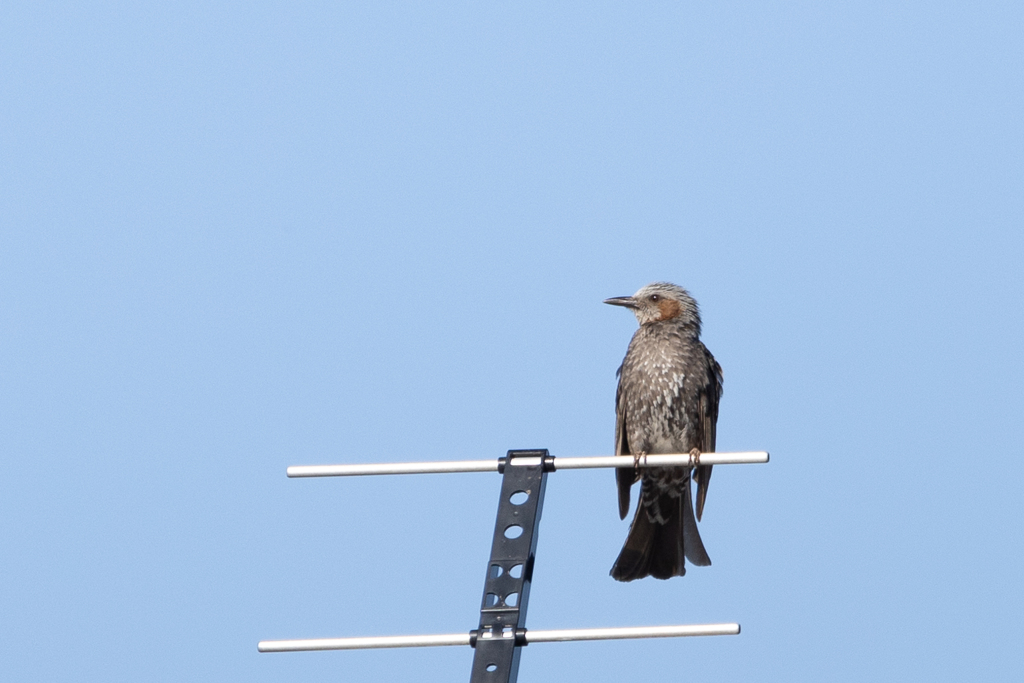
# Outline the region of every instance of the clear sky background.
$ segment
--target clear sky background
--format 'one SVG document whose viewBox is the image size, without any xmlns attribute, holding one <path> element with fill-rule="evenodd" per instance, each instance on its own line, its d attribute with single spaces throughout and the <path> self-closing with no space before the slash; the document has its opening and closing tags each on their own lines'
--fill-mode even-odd
<svg viewBox="0 0 1024 683">
<path fill-rule="evenodd" d="M 475 628 L 500 480 L 494 474 L 288 481 L 287 465 L 500 457 L 508 448 L 549 448 L 556 456 L 611 453 L 615 372 L 636 324 L 629 313 L 600 303 L 658 279 L 686 285 L 704 309 L 705 341 L 726 370 L 718 450 L 770 450 L 771 464 L 717 467 L 701 529 L 714 565 L 666 582 L 614 583 L 607 574 L 629 526 L 618 519 L 611 471 L 554 473 L 549 480 L 528 622 L 534 629 L 739 621 L 740 637 L 530 646 L 523 654 L 520 681 L 604 680 L 789 681 L 1021 681 L 1024 634 L 1023 364 L 1024 324 L 1024 7 L 1019 2 L 409 3 L 60 3 L 6 2 L 0 38 L 0 671 L 3 681 L 468 681 L 469 648 L 259 655 L 259 639 L 457 632 Z"/>
</svg>

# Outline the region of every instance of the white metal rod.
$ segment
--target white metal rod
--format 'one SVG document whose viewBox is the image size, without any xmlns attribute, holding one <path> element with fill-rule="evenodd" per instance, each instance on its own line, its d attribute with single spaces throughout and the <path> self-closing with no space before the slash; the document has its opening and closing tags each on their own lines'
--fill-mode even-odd
<svg viewBox="0 0 1024 683">
<path fill-rule="evenodd" d="M 740 625 L 735 623 L 715 624 L 609 628 L 550 630 L 526 630 L 525 639 L 527 644 L 546 642 L 563 642 L 597 640 L 694 636 L 735 635 L 740 634 Z M 413 636 L 395 636 L 269 641 L 261 641 L 258 645 L 259 652 L 282 652 L 440 646 L 463 646 L 471 644 L 469 633 Z"/>
<path fill-rule="evenodd" d="M 728 635 L 736 635 L 740 633 L 740 625 L 736 623 L 641 627 L 606 628 L 559 630 L 526 630 L 526 639 L 528 643 L 641 638 Z"/>
<path fill-rule="evenodd" d="M 447 634 L 412 636 L 392 636 L 294 640 L 260 641 L 257 648 L 261 652 L 281 652 L 389 648 L 443 646 L 467 646 L 471 643 L 469 633 L 460 634 Z"/>
<path fill-rule="evenodd" d="M 641 457 L 638 462 L 631 456 L 556 457 L 554 463 L 554 470 L 604 468 L 633 468 L 636 464 L 640 467 L 654 467 L 688 465 L 694 461 L 689 454 L 661 454 Z M 719 453 L 702 453 L 699 458 L 700 465 L 767 463 L 770 457 L 767 452 L 723 452 Z"/>
<path fill-rule="evenodd" d="M 368 464 L 335 465 L 289 466 L 286 473 L 290 477 L 359 476 L 366 475 L 445 473 L 468 472 L 498 472 L 498 460 L 489 460 L 433 462 L 415 462 Z"/>
<path fill-rule="evenodd" d="M 292 477 L 358 476 L 367 475 L 481 472 L 498 472 L 498 460 L 483 460 L 335 465 L 290 466 L 287 470 L 287 476 Z M 635 462 L 633 456 L 621 456 L 557 457 L 553 458 L 555 470 L 602 468 L 613 468 L 654 467 L 688 465 L 692 463 L 690 454 L 660 454 L 646 456 Z M 705 465 L 766 463 L 770 460 L 768 452 L 758 451 L 754 452 L 702 453 L 698 462 Z"/>
</svg>

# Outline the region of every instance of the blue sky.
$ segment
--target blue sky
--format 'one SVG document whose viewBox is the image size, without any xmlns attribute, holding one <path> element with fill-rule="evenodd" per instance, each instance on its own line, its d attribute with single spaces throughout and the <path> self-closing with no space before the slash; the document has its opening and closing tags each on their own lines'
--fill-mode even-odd
<svg viewBox="0 0 1024 683">
<path fill-rule="evenodd" d="M 515 3 L 180 3 L 172 4 L 12 2 L 0 32 L 0 444 L 0 678 L 13 681 L 443 681 L 469 679 L 469 649 L 259 655 L 257 640 L 468 631 L 476 625 L 499 481 L 495 474 L 288 481 L 287 465 L 497 457 L 512 448 L 547 448 L 555 455 L 604 455 L 612 450 L 615 373 L 636 322 L 600 301 L 661 279 L 687 286 L 703 307 L 706 342 L 725 369 L 718 450 L 771 450 L 771 464 L 716 468 L 701 531 L 714 564 L 679 579 L 618 584 L 607 575 L 624 537 L 610 471 L 554 473 L 548 483 L 528 625 L 555 628 L 739 621 L 740 637 L 530 646 L 523 655 L 520 681 L 646 679 L 667 675 L 704 681 L 1019 680 L 1024 539 L 1021 482 L 1024 210 L 1024 11 L 1018 3 Z"/>
</svg>

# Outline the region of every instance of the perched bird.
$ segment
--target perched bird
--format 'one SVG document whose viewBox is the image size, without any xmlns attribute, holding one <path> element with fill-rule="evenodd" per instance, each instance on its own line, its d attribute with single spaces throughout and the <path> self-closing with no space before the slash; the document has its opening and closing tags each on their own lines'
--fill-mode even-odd
<svg viewBox="0 0 1024 683">
<path fill-rule="evenodd" d="M 629 509 L 631 485 L 640 479 L 640 499 L 625 543 L 610 573 L 615 580 L 629 581 L 649 576 L 661 579 L 685 575 L 684 557 L 698 567 L 712 564 L 698 532 L 697 521 L 702 517 L 712 466 L 698 464 L 700 452 L 714 452 L 719 401 L 722 391 L 722 369 L 700 339 L 701 321 L 697 303 L 685 289 L 673 284 L 661 282 L 647 285 L 630 297 L 608 298 L 604 303 L 631 308 L 640 325 L 633 337 L 617 374 L 615 455 L 633 455 L 638 464 L 648 454 L 691 453 L 697 466 L 616 469 L 620 518 L 624 519 Z M 696 519 L 691 501 L 690 470 L 698 485 Z"/>
</svg>

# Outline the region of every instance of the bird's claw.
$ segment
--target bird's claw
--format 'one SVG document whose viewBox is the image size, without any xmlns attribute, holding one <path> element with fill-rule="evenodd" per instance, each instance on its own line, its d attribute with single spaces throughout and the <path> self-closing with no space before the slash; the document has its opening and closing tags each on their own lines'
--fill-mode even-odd
<svg viewBox="0 0 1024 683">
<path fill-rule="evenodd" d="M 693 448 L 689 454 L 689 467 L 694 468 L 700 465 L 700 458 L 701 452 L 699 448 Z"/>
<path fill-rule="evenodd" d="M 646 459 L 647 455 L 646 451 L 641 451 L 640 453 L 634 454 L 634 471 L 637 478 L 641 477 L 640 476 L 640 466 L 641 460 L 646 468 Z"/>
</svg>

